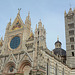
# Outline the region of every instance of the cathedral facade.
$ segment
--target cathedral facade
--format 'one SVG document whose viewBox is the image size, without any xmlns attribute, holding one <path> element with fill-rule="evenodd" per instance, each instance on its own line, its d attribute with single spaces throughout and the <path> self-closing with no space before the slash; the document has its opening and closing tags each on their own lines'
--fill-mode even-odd
<svg viewBox="0 0 75 75">
<path fill-rule="evenodd" d="M 7 25 L 5 34 L 4 39 L 4 41 L 2 37 L 1 36 L 0 43 L 0 75 L 75 75 L 75 57 L 74 53 L 75 51 L 74 44 L 75 46 L 74 40 L 74 36 L 75 36 L 74 32 L 75 30 L 74 25 L 75 27 L 74 23 L 75 17 L 75 10 L 72 11 L 71 7 L 68 13 L 65 12 L 64 14 L 65 20 L 65 24 L 66 40 L 66 46 L 67 50 L 65 52 L 65 50 L 61 48 L 62 43 L 59 41 L 59 37 L 55 43 L 55 49 L 54 49 L 51 51 L 47 48 L 46 43 L 46 31 L 44 27 L 44 25 L 42 25 L 41 19 L 38 23 L 38 26 L 37 24 L 35 30 L 34 34 L 31 28 L 31 19 L 29 14 L 28 12 L 28 16 L 27 16 L 24 24 L 20 16 L 20 9 L 13 23 L 11 23 L 11 18 L 8 24 Z"/>
</svg>

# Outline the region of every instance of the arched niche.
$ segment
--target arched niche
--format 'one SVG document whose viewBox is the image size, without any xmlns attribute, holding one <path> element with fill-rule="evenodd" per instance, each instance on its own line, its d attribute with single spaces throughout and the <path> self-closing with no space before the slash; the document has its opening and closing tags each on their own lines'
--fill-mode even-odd
<svg viewBox="0 0 75 75">
<path fill-rule="evenodd" d="M 18 71 L 21 73 L 23 73 L 25 75 L 29 75 L 31 68 L 31 62 L 27 60 L 25 60 L 20 63 Z"/>
<path fill-rule="evenodd" d="M 13 62 L 8 62 L 5 66 L 3 72 L 3 73 L 7 74 L 11 74 L 15 73 L 15 63 Z"/>
</svg>

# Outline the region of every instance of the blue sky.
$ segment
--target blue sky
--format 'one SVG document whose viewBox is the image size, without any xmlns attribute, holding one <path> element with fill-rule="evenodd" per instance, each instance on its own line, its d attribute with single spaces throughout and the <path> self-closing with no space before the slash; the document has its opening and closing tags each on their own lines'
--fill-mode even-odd
<svg viewBox="0 0 75 75">
<path fill-rule="evenodd" d="M 66 49 L 65 33 L 65 28 L 64 13 L 65 9 L 68 13 L 70 6 L 71 3 L 72 10 L 75 6 L 75 0 L 0 0 L 0 37 L 3 36 L 3 38 L 5 34 L 5 30 L 8 22 L 9 22 L 10 18 L 12 19 L 11 21 L 13 22 L 17 14 L 18 10 L 18 8 L 22 8 L 20 14 L 23 21 L 25 23 L 26 16 L 28 15 L 28 11 L 30 11 L 31 22 L 31 26 L 34 32 L 36 25 L 36 23 L 37 25 L 39 21 L 41 18 L 42 24 L 44 24 L 46 31 L 47 35 L 46 33 L 46 39 L 47 47 L 51 50 L 55 48 L 54 43 L 56 42 L 57 38 L 58 34 L 59 35 L 59 39 L 62 43 L 62 48 L 65 49 Z"/>
</svg>

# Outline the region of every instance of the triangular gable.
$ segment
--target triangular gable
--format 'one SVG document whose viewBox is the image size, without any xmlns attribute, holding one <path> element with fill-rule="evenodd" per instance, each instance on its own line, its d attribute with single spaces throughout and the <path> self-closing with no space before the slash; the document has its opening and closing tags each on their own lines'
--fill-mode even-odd
<svg viewBox="0 0 75 75">
<path fill-rule="evenodd" d="M 24 53 L 21 58 L 19 62 L 23 61 L 24 60 L 30 60 L 28 61 L 32 62 L 32 60 L 29 55 L 25 52 Z"/>
<path fill-rule="evenodd" d="M 24 24 L 20 16 L 21 15 L 17 15 L 17 16 L 11 26 L 9 30 L 11 31 L 16 30 L 20 28 L 23 28 Z"/>
<path fill-rule="evenodd" d="M 5 64 L 9 62 L 12 62 L 16 63 L 16 60 L 15 56 L 11 53 L 8 58 L 5 62 Z"/>
<path fill-rule="evenodd" d="M 30 56 L 27 51 L 27 47 L 25 45 L 25 41 L 23 44 L 23 49 L 24 55 L 27 55 L 30 61 L 33 62 L 32 58 Z"/>
</svg>

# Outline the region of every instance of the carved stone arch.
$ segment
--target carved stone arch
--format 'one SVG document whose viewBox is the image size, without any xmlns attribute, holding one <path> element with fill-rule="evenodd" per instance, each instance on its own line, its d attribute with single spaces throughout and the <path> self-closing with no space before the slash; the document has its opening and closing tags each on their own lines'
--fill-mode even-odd
<svg viewBox="0 0 75 75">
<path fill-rule="evenodd" d="M 28 60 L 23 60 L 19 65 L 18 70 L 19 72 L 23 72 L 24 67 L 27 66 L 31 67 L 32 65 L 30 61 Z"/>
<path fill-rule="evenodd" d="M 3 71 L 3 73 L 8 74 L 16 72 L 15 71 L 16 64 L 15 63 L 10 61 L 11 62 L 7 62 L 9 63 L 5 64 Z"/>
</svg>

